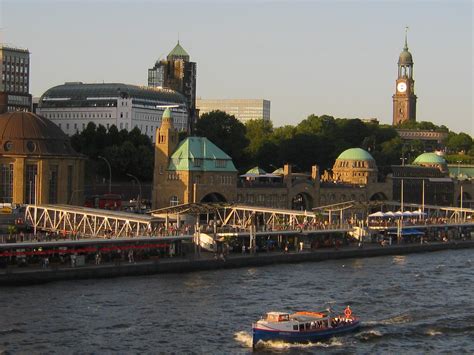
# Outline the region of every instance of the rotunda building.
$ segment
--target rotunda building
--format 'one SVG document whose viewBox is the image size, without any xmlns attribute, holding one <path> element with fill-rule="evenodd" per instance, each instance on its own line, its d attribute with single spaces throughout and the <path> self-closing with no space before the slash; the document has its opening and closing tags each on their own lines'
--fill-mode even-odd
<svg viewBox="0 0 474 355">
<path fill-rule="evenodd" d="M 30 112 L 16 112 L 0 114 L 0 202 L 6 203 L 25 204 L 82 204 L 84 185 L 84 167 L 85 157 L 74 151 L 67 135 L 63 133 L 59 127 L 49 120 Z"/>
<path fill-rule="evenodd" d="M 370 153 L 360 148 L 350 148 L 341 153 L 336 160 L 333 168 L 332 177 L 334 181 L 352 184 L 362 185 L 366 185 L 370 183 L 376 183 L 377 181 L 378 170 L 374 159 Z"/>
</svg>

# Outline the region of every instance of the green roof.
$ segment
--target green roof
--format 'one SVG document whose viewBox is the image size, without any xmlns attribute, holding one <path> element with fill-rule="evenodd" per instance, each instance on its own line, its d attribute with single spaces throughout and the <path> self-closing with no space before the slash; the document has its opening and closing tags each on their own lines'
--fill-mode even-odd
<svg viewBox="0 0 474 355">
<path fill-rule="evenodd" d="M 340 160 L 350 160 L 363 161 L 374 160 L 370 153 L 360 148 L 351 148 L 346 150 L 339 155 L 337 159 Z"/>
<path fill-rule="evenodd" d="M 182 141 L 171 156 L 168 170 L 173 171 L 203 171 L 226 172 L 237 172 L 230 156 L 229 156 L 205 137 L 189 137 Z"/>
<path fill-rule="evenodd" d="M 418 165 L 425 164 L 446 164 L 446 160 L 442 157 L 436 154 L 436 153 L 430 152 L 432 153 L 424 153 L 420 155 L 415 159 L 413 163 Z"/>
<path fill-rule="evenodd" d="M 283 175 L 284 173 L 284 169 L 282 168 L 277 168 L 279 169 L 274 170 L 272 174 L 278 175 L 277 174 Z"/>
<path fill-rule="evenodd" d="M 470 179 L 474 178 L 474 165 L 448 165 L 449 172 L 451 177 L 452 176 L 458 178 L 466 178 Z"/>
<path fill-rule="evenodd" d="M 162 118 L 163 119 L 171 119 L 171 112 L 168 106 L 163 113 Z"/>
<path fill-rule="evenodd" d="M 171 52 L 168 55 L 168 57 L 187 57 L 187 59 L 189 59 L 189 55 L 180 44 L 179 41 L 178 42 Z"/>
<path fill-rule="evenodd" d="M 267 172 L 261 168 L 257 166 L 247 171 L 246 174 L 263 175 L 267 174 Z"/>
</svg>

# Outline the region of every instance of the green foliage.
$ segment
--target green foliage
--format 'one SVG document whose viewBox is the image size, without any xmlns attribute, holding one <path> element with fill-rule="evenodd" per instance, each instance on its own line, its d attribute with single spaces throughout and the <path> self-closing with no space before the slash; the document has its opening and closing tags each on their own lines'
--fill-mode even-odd
<svg viewBox="0 0 474 355">
<path fill-rule="evenodd" d="M 206 137 L 230 156 L 232 157 L 237 166 L 241 165 L 244 161 L 245 148 L 247 147 L 249 142 L 246 136 L 246 127 L 232 115 L 230 115 L 222 111 L 214 111 L 203 114 L 196 124 L 195 129 L 196 136 Z"/>
<path fill-rule="evenodd" d="M 473 147 L 473 141 L 471 137 L 467 134 L 462 132 L 458 134 L 454 133 L 455 132 L 450 132 L 446 141 L 446 146 L 450 152 L 457 153 L 463 152 L 464 153 L 468 153 Z"/>
<path fill-rule="evenodd" d="M 141 180 L 146 181 L 151 181 L 153 176 L 153 171 L 154 155 L 153 146 L 148 136 L 141 134 L 139 129 L 135 128 L 129 132 L 125 130 L 118 131 L 115 125 L 111 126 L 108 131 L 101 125 L 97 126 L 91 121 L 86 128 L 81 133 L 77 133 L 71 137 L 71 142 L 75 150 L 85 155 L 95 163 L 87 165 L 90 169 L 95 170 L 102 176 L 108 178 L 109 171 L 105 162 L 97 157 L 101 156 L 105 157 L 111 166 L 113 176 L 116 178 L 129 179 L 126 175 L 128 173 L 135 175 Z"/>
<path fill-rule="evenodd" d="M 449 131 L 447 127 L 443 125 L 439 126 L 436 125 L 431 122 L 425 121 L 419 121 L 421 122 L 413 121 L 405 121 L 397 126 L 397 128 L 410 129 L 424 130 L 437 131 L 442 131 L 447 132 Z"/>
</svg>

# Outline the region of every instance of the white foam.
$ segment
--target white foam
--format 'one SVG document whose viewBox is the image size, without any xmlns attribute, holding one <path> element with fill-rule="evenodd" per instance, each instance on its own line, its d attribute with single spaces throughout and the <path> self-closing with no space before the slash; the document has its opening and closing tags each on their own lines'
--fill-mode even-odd
<svg viewBox="0 0 474 355">
<path fill-rule="evenodd" d="M 442 334 L 442 332 L 437 330 L 432 329 L 428 329 L 426 333 L 427 334 L 431 336 L 443 335 Z"/>
<path fill-rule="evenodd" d="M 259 341 L 256 345 L 257 348 L 262 348 L 281 349 L 301 349 L 315 347 L 322 347 L 327 348 L 339 346 L 342 346 L 343 344 L 341 340 L 337 338 L 331 338 L 328 342 L 302 343 L 290 343 L 283 341 L 279 340 Z M 234 334 L 234 339 L 246 347 L 252 347 L 252 336 L 249 332 L 243 331 L 239 331 Z"/>
</svg>

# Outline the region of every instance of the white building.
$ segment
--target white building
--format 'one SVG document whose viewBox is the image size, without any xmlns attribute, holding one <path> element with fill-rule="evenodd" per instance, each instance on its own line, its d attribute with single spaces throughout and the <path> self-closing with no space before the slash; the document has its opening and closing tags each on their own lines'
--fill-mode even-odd
<svg viewBox="0 0 474 355">
<path fill-rule="evenodd" d="M 136 127 L 144 134 L 154 139 L 156 128 L 160 127 L 162 115 L 166 107 L 170 107 L 173 114 L 175 127 L 179 130 L 186 130 L 188 126 L 188 111 L 185 98 L 181 94 L 169 89 L 143 87 L 118 83 L 108 83 L 86 84 L 79 82 L 73 82 L 51 88 L 41 95 L 36 113 L 49 119 L 59 126 L 66 134 L 71 135 L 84 130 L 89 122 L 102 125 L 108 129 L 114 124 L 118 130 L 124 129 L 129 131 Z"/>
<path fill-rule="evenodd" d="M 270 101 L 262 99 L 197 99 L 196 105 L 199 110 L 200 115 L 217 110 L 223 111 L 231 115 L 233 115 L 238 119 L 244 122 L 253 119 L 261 119 L 270 121 Z"/>
</svg>

